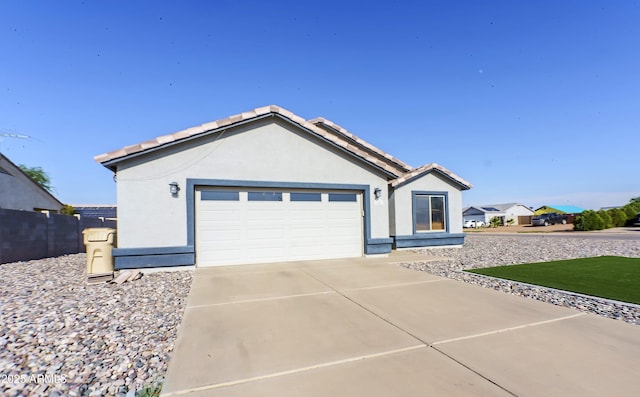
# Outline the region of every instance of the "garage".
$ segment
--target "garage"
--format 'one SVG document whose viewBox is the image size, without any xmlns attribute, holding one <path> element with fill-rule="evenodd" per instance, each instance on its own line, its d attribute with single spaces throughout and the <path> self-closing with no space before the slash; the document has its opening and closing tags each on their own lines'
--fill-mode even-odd
<svg viewBox="0 0 640 397">
<path fill-rule="evenodd" d="M 118 247 L 112 251 L 116 269 L 210 266 L 356 257 L 391 253 L 394 246 L 401 248 L 458 245 L 463 244 L 461 192 L 470 188 L 471 184 L 437 163 L 431 163 L 415 168 L 363 140 L 337 124 L 323 118 L 306 119 L 278 106 L 269 105 L 199 125 L 96 156 L 96 160 L 115 174 L 118 200 Z M 437 229 L 422 227 L 425 219 L 442 221 Z M 444 200 L 445 206 L 422 205 L 427 198 Z"/>
<path fill-rule="evenodd" d="M 201 267 L 243 264 L 354 257 L 363 256 L 363 211 L 361 191 L 337 191 L 294 189 L 224 188 L 203 188 L 196 190 L 196 265 Z"/>
</svg>

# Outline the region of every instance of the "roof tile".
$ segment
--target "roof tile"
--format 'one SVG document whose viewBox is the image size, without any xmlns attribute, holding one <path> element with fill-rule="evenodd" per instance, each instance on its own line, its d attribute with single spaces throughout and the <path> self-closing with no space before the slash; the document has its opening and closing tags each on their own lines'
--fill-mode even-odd
<svg viewBox="0 0 640 397">
<path fill-rule="evenodd" d="M 249 120 L 272 113 L 278 114 L 292 122 L 298 124 L 310 132 L 329 141 L 393 175 L 398 176 L 392 183 L 402 183 L 397 181 L 403 181 L 425 172 L 425 166 L 415 169 L 389 154 L 384 152 L 332 122 L 323 118 L 318 118 L 308 121 L 281 107 L 274 105 L 269 105 L 211 122 L 206 123 L 170 134 L 161 136 L 155 139 L 96 156 L 94 157 L 96 161 L 104 163 L 167 144 L 174 143 L 186 138 L 218 129 L 243 121 Z M 439 167 L 439 171 L 457 180 L 468 183 L 442 167 L 435 165 L 428 165 L 434 167 Z"/>
<path fill-rule="evenodd" d="M 157 137 L 156 139 L 158 143 L 163 144 L 175 141 L 176 139 L 175 134 L 168 134 L 170 135 L 165 135 Z"/>
<path fill-rule="evenodd" d="M 401 168 L 401 172 L 405 172 L 413 169 L 414 168 L 391 155 L 383 151 L 360 138 L 333 122 L 322 117 L 317 117 L 308 121 L 315 125 L 328 127 L 338 132 L 380 156 L 394 163 Z"/>
</svg>

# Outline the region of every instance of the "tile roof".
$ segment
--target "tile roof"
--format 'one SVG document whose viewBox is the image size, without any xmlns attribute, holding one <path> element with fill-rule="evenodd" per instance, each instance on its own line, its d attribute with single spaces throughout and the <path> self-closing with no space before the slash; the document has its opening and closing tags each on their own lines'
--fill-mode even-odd
<svg viewBox="0 0 640 397">
<path fill-rule="evenodd" d="M 309 122 L 319 127 L 329 131 L 334 131 L 339 133 L 367 149 L 375 155 L 383 157 L 383 158 L 396 164 L 400 168 L 407 172 L 414 168 L 391 155 L 383 151 L 351 133 L 342 127 L 322 117 L 318 117 L 310 120 Z"/>
<path fill-rule="evenodd" d="M 408 181 L 428 173 L 435 172 L 455 182 L 461 186 L 463 190 L 467 190 L 471 188 L 472 184 L 437 163 L 430 163 L 417 168 L 410 171 L 389 182 L 392 187 L 396 187 Z"/>
<path fill-rule="evenodd" d="M 393 175 L 400 175 L 407 170 L 396 161 L 394 157 L 385 153 L 364 141 L 358 138 L 354 139 L 352 134 L 347 135 L 339 130 L 330 130 L 321 128 L 285 109 L 274 105 L 270 105 L 197 126 L 193 127 L 171 134 L 160 136 L 154 139 L 117 150 L 95 156 L 94 159 L 106 166 L 111 162 L 152 149 L 175 143 L 184 139 L 213 132 L 231 125 L 263 117 L 271 114 L 280 116 L 350 152 L 375 166 L 384 170 Z"/>
<path fill-rule="evenodd" d="M 394 187 L 418 176 L 431 172 L 436 172 L 457 183 L 465 190 L 470 188 L 471 184 L 440 165 L 433 163 L 414 168 L 391 155 L 383 151 L 351 133 L 342 127 L 326 119 L 319 117 L 308 121 L 281 107 L 274 105 L 269 105 L 238 114 L 166 135 L 159 136 L 154 139 L 95 156 L 94 160 L 113 170 L 114 164 L 130 156 L 178 143 L 184 140 L 220 131 L 227 127 L 265 117 L 276 115 L 289 121 L 347 151 L 380 169 L 385 171 L 393 178 L 390 183 Z"/>
</svg>

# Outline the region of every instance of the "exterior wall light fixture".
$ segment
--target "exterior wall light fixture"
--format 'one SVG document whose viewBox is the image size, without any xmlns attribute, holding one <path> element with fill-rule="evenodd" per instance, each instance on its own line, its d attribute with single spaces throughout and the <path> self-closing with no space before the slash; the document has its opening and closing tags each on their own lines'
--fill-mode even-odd
<svg viewBox="0 0 640 397">
<path fill-rule="evenodd" d="M 379 187 L 376 187 L 374 190 L 374 196 L 376 200 L 380 199 L 382 191 Z"/>
<path fill-rule="evenodd" d="M 169 185 L 171 195 L 173 196 L 177 196 L 177 195 L 180 190 L 179 184 L 176 182 L 171 182 Z"/>
</svg>

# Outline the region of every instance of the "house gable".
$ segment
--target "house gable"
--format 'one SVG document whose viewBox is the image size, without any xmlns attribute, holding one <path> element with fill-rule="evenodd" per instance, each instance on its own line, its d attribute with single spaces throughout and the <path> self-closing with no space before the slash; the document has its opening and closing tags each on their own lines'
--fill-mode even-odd
<svg viewBox="0 0 640 397">
<path fill-rule="evenodd" d="M 398 184 L 390 183 L 390 188 L 392 192 L 392 199 L 390 199 L 391 212 L 395 214 L 394 222 L 391 226 L 390 233 L 395 240 L 395 245 L 400 248 L 420 246 L 445 245 L 458 245 L 463 243 L 462 225 L 461 188 L 459 184 L 451 182 L 450 177 L 439 172 L 419 172 L 418 174 L 409 178 Z M 445 201 L 445 219 L 446 231 L 440 232 L 416 233 L 415 227 L 416 219 L 416 195 L 431 195 L 443 197 Z"/>
<path fill-rule="evenodd" d="M 320 128 L 287 110 L 277 106 L 271 105 L 246 112 L 170 134 L 161 136 L 149 141 L 125 147 L 121 149 L 95 156 L 94 159 L 108 168 L 115 170 L 115 166 L 121 161 L 132 158 L 164 148 L 187 142 L 208 135 L 223 132 L 229 128 L 253 122 L 260 119 L 276 117 L 295 125 L 303 131 L 316 136 L 363 161 L 388 173 L 390 177 L 394 177 L 406 171 L 394 161 L 392 156 L 383 156 L 375 155 L 371 150 L 373 146 L 361 140 L 355 140 L 340 131 Z M 375 153 L 384 153 L 378 149 L 375 149 Z"/>
<path fill-rule="evenodd" d="M 311 228 L 298 224 L 295 234 L 281 231 L 291 229 L 284 223 L 299 219 L 314 219 L 321 213 L 335 216 L 328 225 L 327 218 L 319 219 L 327 236 L 343 236 L 343 241 L 360 242 L 362 254 L 389 253 L 393 241 L 390 230 L 399 230 L 409 224 L 408 233 L 393 235 L 405 246 L 443 245 L 460 244 L 464 237 L 461 231 L 461 191 L 472 187 L 468 182 L 438 164 L 429 164 L 415 169 L 327 120 L 320 118 L 308 121 L 280 107 L 267 106 L 96 156 L 96 160 L 116 173 L 118 202 L 119 246 L 114 252 L 117 266 L 193 265 L 198 259 L 198 246 L 205 247 L 201 257 L 212 257 L 210 246 L 227 247 L 220 238 L 233 235 L 236 253 L 258 252 L 254 248 L 273 242 L 266 250 L 294 247 L 298 237 L 311 241 L 330 241 L 319 235 L 317 240 L 309 235 Z M 406 202 L 432 193 L 444 198 L 447 213 L 446 228 L 439 227 L 436 233 L 422 234 L 415 232 L 416 213 Z M 275 197 L 278 204 L 260 205 L 250 198 L 264 193 Z M 341 212 L 337 197 L 344 197 L 351 201 L 349 215 Z M 294 198 L 300 195 L 314 197 L 317 204 L 300 204 Z M 212 202 L 216 197 L 232 201 L 227 204 Z M 351 224 L 349 233 L 335 225 Z M 289 211 L 303 211 L 300 217 L 291 217 Z M 327 244 L 326 248 L 344 246 L 340 243 Z M 235 226 L 225 229 L 226 218 Z M 251 228 L 257 220 L 260 231 Z M 271 216 L 268 208 L 278 209 Z M 330 250 L 315 250 L 322 254 Z M 282 258 L 289 255 L 285 249 Z"/>
<path fill-rule="evenodd" d="M 185 202 L 167 194 L 169 183 L 176 182 L 183 190 L 179 197 L 189 197 L 194 193 L 187 189 L 190 181 L 200 181 L 192 186 L 242 186 L 244 181 L 246 186 L 272 188 L 300 188 L 304 186 L 311 188 L 333 185 L 349 186 L 354 185 L 379 186 L 385 189 L 389 177 L 387 172 L 367 162 L 363 162 L 341 149 L 279 118 L 266 118 L 237 126 L 217 135 L 212 134 L 121 161 L 116 165 L 118 196 L 119 242 L 121 247 L 181 246 L 189 244 L 187 230 L 191 230 L 190 220 L 182 215 L 187 211 Z M 386 206 L 377 206 L 371 209 L 370 238 L 388 238 L 388 214 Z M 144 220 L 147 233 L 139 233 L 139 225 Z"/>
<path fill-rule="evenodd" d="M 0 185 L 0 208 L 31 211 L 46 210 L 57 212 L 63 207 L 63 203 L 58 200 L 50 193 L 34 181 L 17 166 L 6 157 L 0 153 Z"/>
<path fill-rule="evenodd" d="M 436 163 L 430 163 L 405 173 L 389 183 L 393 186 L 391 187 L 396 188 L 415 179 L 431 173 L 438 175 L 449 182 L 458 186 L 462 190 L 467 190 L 472 187 L 471 183 L 465 180 L 447 169 Z"/>
</svg>

